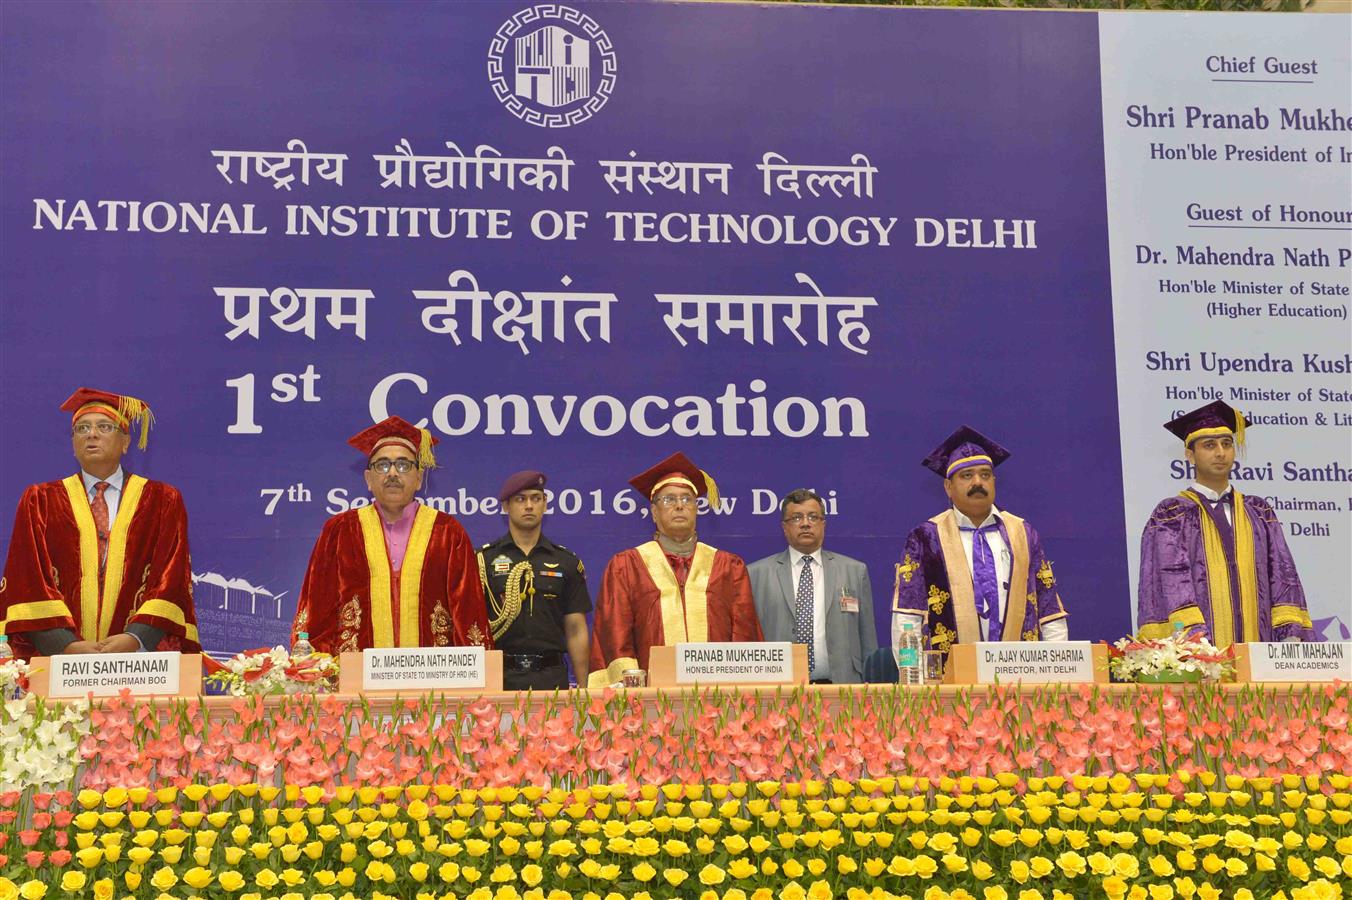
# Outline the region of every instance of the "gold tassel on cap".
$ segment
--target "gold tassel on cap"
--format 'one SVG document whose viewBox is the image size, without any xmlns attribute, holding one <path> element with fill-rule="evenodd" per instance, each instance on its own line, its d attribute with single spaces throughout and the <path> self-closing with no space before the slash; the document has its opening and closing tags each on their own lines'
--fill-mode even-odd
<svg viewBox="0 0 1352 900">
<path fill-rule="evenodd" d="M 436 463 L 432 447 L 432 437 L 430 431 L 424 428 L 418 429 L 420 435 L 418 453 L 418 462 L 420 467 L 426 469 L 435 467 Z"/>
<path fill-rule="evenodd" d="M 148 432 L 154 421 L 154 417 L 149 407 L 142 401 L 136 398 L 128 396 L 119 396 L 118 414 L 130 427 L 130 423 L 135 422 L 139 425 L 140 432 L 137 445 L 140 450 L 145 450 L 148 442 Z"/>
<path fill-rule="evenodd" d="M 1245 446 L 1245 431 L 1247 423 L 1245 417 L 1237 408 L 1235 411 L 1235 419 L 1234 440 L 1237 447 L 1243 450 Z"/>
<path fill-rule="evenodd" d="M 718 505 L 719 497 L 716 481 L 705 471 L 701 469 L 700 473 L 703 477 L 706 488 L 708 502 L 711 507 Z"/>
</svg>

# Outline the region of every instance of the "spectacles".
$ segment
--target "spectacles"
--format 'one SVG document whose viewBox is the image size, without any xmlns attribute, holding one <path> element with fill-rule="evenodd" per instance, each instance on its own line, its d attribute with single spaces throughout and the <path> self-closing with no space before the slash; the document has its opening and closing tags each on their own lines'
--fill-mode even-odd
<svg viewBox="0 0 1352 900">
<path fill-rule="evenodd" d="M 685 507 L 695 504 L 696 498 L 689 495 L 665 495 L 654 498 L 652 502 L 656 505 L 660 505 L 666 508 L 670 508 L 674 506 Z"/>
<path fill-rule="evenodd" d="M 83 422 L 76 424 L 73 428 L 73 433 L 80 436 L 87 436 L 91 434 L 96 430 L 101 435 L 108 435 L 113 433 L 117 428 L 116 424 L 109 422 L 101 422 L 95 423 Z"/>
<path fill-rule="evenodd" d="M 386 476 L 393 468 L 399 475 L 407 474 L 417 468 L 417 463 L 412 460 L 400 458 L 395 460 L 383 459 L 373 462 L 368 466 L 370 470 Z"/>
<path fill-rule="evenodd" d="M 799 524 L 806 522 L 814 525 L 825 521 L 825 516 L 817 513 L 810 513 L 806 514 L 800 513 L 784 517 L 784 521 L 793 524 Z"/>
</svg>

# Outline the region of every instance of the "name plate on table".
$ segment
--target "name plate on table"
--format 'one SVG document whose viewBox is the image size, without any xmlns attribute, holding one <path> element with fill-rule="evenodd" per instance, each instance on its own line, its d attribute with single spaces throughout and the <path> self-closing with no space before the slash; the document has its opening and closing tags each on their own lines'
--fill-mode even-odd
<svg viewBox="0 0 1352 900">
<path fill-rule="evenodd" d="M 47 676 L 46 696 L 53 698 L 83 697 L 91 693 L 95 696 L 114 696 L 126 689 L 136 696 L 153 695 L 177 695 L 181 693 L 182 654 L 171 651 L 106 654 L 74 654 L 51 657 L 46 660 Z"/>
<path fill-rule="evenodd" d="M 1352 642 L 1286 642 L 1263 643 L 1247 643 L 1249 666 L 1249 680 L 1255 682 L 1326 682 L 1334 680 L 1352 681 Z"/>
<path fill-rule="evenodd" d="M 681 685 L 700 683 L 794 683 L 793 646 L 791 642 L 719 642 L 715 643 L 681 643 L 676 645 L 676 683 Z"/>
<path fill-rule="evenodd" d="M 1092 683 L 1096 680 L 1094 647 L 1089 641 L 1043 642 L 976 642 L 976 682 L 981 683 L 994 683 L 997 679 L 1003 683 L 1022 681 L 1026 683 Z"/>
<path fill-rule="evenodd" d="M 362 651 L 362 690 L 369 691 L 484 689 L 487 685 L 486 650 L 478 645 L 434 648 L 369 648 Z"/>
</svg>

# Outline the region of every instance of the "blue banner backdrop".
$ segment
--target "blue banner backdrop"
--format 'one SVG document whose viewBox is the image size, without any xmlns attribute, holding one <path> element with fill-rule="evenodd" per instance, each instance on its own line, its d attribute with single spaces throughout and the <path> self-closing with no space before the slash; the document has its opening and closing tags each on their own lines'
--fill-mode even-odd
<svg viewBox="0 0 1352 900">
<path fill-rule="evenodd" d="M 0 505 L 13 505 L 25 485 L 74 472 L 60 400 L 82 384 L 143 397 L 159 417 L 147 452 L 128 456 L 128 469 L 178 485 L 188 504 L 203 644 L 217 652 L 283 640 L 312 544 L 326 516 L 363 497 L 362 462 L 344 440 L 388 412 L 429 424 L 443 440 L 423 495 L 454 511 L 477 543 L 504 532 L 503 516 L 482 508 L 510 471 L 538 466 L 558 493 L 546 533 L 580 553 L 596 582 L 609 555 L 652 534 L 626 478 L 679 448 L 713 474 L 727 498 L 723 512 L 701 518 L 700 537 L 751 561 L 784 547 L 772 497 L 809 485 L 831 499 L 827 546 L 868 563 L 884 642 L 896 561 L 907 530 L 945 507 L 941 484 L 918 461 L 958 424 L 973 424 L 1014 451 L 1000 471 L 998 504 L 1028 518 L 1044 536 L 1076 638 L 1115 638 L 1130 629 L 1105 212 L 1097 28 L 1095 16 L 732 4 L 239 4 L 7 3 L 3 26 L 3 270 Z"/>
</svg>

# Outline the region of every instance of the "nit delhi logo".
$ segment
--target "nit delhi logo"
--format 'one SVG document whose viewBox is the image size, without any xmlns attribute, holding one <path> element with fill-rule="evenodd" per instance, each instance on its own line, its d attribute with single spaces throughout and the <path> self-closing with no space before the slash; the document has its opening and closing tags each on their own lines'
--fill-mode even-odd
<svg viewBox="0 0 1352 900">
<path fill-rule="evenodd" d="M 503 24 L 490 44 L 488 62 L 489 82 L 497 99 L 513 114 L 526 123 L 547 128 L 567 127 L 587 120 L 604 106 L 614 89 L 618 61 L 609 37 L 592 18 L 572 8 L 556 4 L 539 4 L 521 11 Z"/>
</svg>

